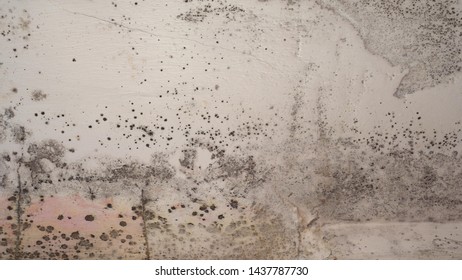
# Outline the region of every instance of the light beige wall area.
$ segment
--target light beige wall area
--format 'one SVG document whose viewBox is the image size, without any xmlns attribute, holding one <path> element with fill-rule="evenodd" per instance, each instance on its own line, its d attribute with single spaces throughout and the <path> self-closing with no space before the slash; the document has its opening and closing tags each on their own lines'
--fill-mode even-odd
<svg viewBox="0 0 462 280">
<path fill-rule="evenodd" d="M 461 55 L 462 37 L 460 0 L 420 1 L 224 0 L 124 1 L 1 1 L 0 10 L 0 259 L 389 259 L 460 259 L 462 255 L 462 171 L 461 164 L 462 94 Z"/>
</svg>

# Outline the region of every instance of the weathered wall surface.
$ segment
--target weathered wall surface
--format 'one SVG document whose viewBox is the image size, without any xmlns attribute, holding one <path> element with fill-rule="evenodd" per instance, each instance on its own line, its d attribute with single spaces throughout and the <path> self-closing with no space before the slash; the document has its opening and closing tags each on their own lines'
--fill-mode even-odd
<svg viewBox="0 0 462 280">
<path fill-rule="evenodd" d="M 376 259 L 442 259 L 462 258 L 462 73 L 462 3 L 455 0 L 419 1 L 228 0 L 120 1 L 1 1 L 0 11 L 0 257 L 4 259 Z"/>
</svg>

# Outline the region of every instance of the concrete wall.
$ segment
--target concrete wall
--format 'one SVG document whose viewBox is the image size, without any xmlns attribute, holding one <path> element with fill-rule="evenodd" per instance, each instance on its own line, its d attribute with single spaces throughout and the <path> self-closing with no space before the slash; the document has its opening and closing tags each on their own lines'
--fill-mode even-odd
<svg viewBox="0 0 462 280">
<path fill-rule="evenodd" d="M 235 259 L 462 259 L 462 160 L 461 156 L 462 116 L 462 35 L 461 2 L 456 0 L 419 1 L 357 0 L 250 0 L 56 1 L 52 0 L 16 1 L 0 0 L 0 259 Z"/>
</svg>

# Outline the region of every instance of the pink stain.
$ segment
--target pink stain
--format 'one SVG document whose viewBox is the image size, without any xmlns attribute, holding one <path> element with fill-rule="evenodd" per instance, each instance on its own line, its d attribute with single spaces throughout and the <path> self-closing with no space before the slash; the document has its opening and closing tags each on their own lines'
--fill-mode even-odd
<svg viewBox="0 0 462 280">
<path fill-rule="evenodd" d="M 51 226 L 63 232 L 69 232 L 78 230 L 81 234 L 97 233 L 119 228 L 119 223 L 123 221 L 127 222 L 127 226 L 123 228 L 125 232 L 130 231 L 139 231 L 139 221 L 132 221 L 131 216 L 132 216 L 131 209 L 122 206 L 118 209 L 106 208 L 107 204 L 112 203 L 112 198 L 89 200 L 77 195 L 73 195 L 68 197 L 58 196 L 45 198 L 45 201 L 33 201 L 26 210 L 26 215 L 30 215 L 30 219 L 34 221 L 33 226 Z M 93 220 L 86 220 L 86 216 L 91 216 Z M 121 219 L 119 215 L 123 215 Z"/>
</svg>

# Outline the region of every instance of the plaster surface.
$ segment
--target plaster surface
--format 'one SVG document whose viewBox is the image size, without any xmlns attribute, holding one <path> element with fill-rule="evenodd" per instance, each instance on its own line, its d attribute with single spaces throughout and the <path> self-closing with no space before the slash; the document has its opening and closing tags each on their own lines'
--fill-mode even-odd
<svg viewBox="0 0 462 280">
<path fill-rule="evenodd" d="M 417 1 L 359 0 L 252 0 L 58 1 L 50 0 L 14 1 L 0 0 L 0 259 L 462 259 L 462 81 L 461 66 L 462 31 L 461 2 L 456 0 Z"/>
</svg>

